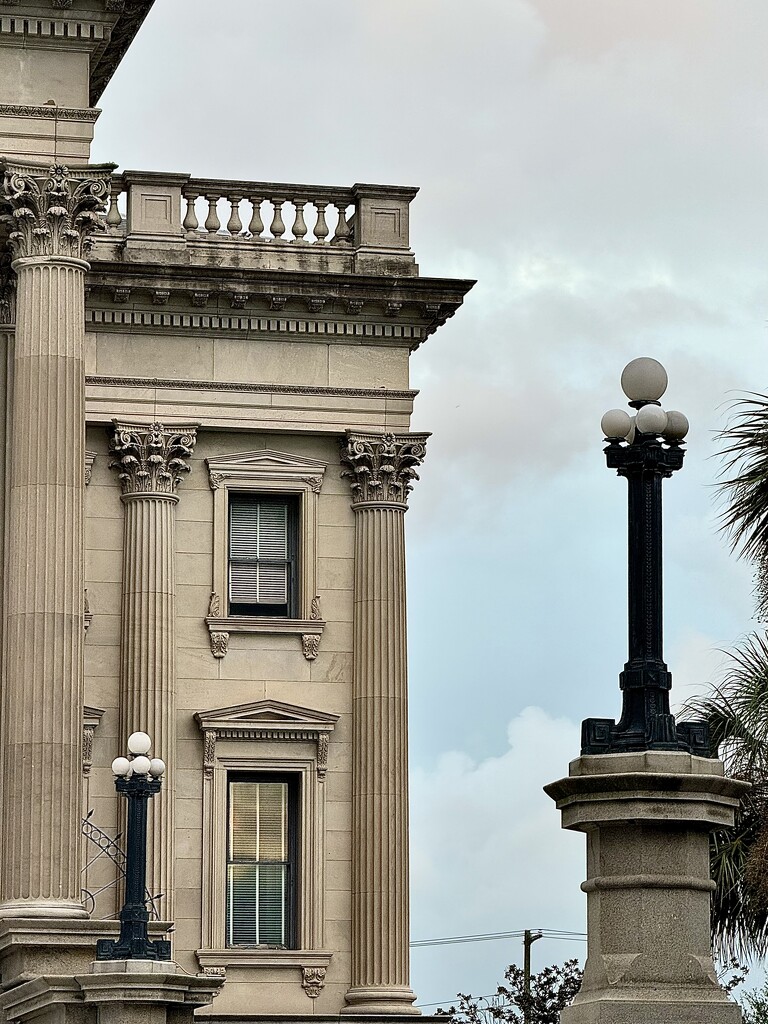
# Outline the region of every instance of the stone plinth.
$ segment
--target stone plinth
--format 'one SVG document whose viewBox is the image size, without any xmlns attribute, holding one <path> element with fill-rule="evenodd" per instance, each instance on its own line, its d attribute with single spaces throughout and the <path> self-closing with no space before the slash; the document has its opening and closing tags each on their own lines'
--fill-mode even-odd
<svg viewBox="0 0 768 1024">
<path fill-rule="evenodd" d="M 34 1020 L 40 1024 L 164 1024 L 171 1019 L 174 1024 L 191 1024 L 195 1008 L 211 1004 L 224 981 L 222 977 L 184 974 L 174 963 L 138 960 L 93 962 L 90 972 L 76 977 L 58 975 L 42 976 L 18 985 L 0 996 L 0 1007 L 8 1021 L 26 1022 Z"/>
<path fill-rule="evenodd" d="M 710 899 L 713 888 L 709 870 L 709 831 L 731 825 L 745 784 L 724 778 L 722 762 L 675 752 L 642 753 L 582 756 L 571 763 L 569 776 L 544 788 L 562 813 L 562 827 L 587 833 L 587 879 L 581 886 L 587 894 L 588 924 L 588 955 L 582 987 L 572 1007 L 562 1011 L 562 1024 L 737 1024 L 741 1012 L 719 986 L 712 962 L 710 936 Z"/>
</svg>

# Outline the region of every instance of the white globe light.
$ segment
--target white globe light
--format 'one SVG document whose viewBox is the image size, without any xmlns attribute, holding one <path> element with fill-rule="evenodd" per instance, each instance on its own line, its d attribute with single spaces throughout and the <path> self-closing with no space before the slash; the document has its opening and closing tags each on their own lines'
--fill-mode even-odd
<svg viewBox="0 0 768 1024">
<path fill-rule="evenodd" d="M 149 773 L 151 764 L 150 759 L 143 755 L 141 755 L 134 758 L 131 764 L 134 774 L 142 775 L 146 775 Z"/>
<path fill-rule="evenodd" d="M 689 428 L 689 422 L 686 416 L 681 412 L 672 410 L 667 413 L 667 425 L 663 432 L 665 439 L 676 441 L 683 440 L 687 435 Z"/>
<path fill-rule="evenodd" d="M 153 758 L 150 762 L 149 773 L 152 777 L 157 778 L 161 777 L 164 773 L 166 768 L 164 761 L 159 758 Z"/>
<path fill-rule="evenodd" d="M 128 749 L 131 754 L 136 755 L 145 755 L 151 750 L 151 739 L 149 735 L 143 732 L 134 732 L 129 736 L 128 743 Z"/>
<path fill-rule="evenodd" d="M 667 424 L 667 414 L 659 406 L 653 405 L 648 405 L 641 408 L 638 412 L 636 418 L 636 422 L 637 430 L 646 434 L 653 434 L 657 435 L 663 433 Z"/>
<path fill-rule="evenodd" d="M 611 439 L 624 439 L 631 429 L 631 418 L 626 411 L 619 409 L 613 409 L 605 413 L 601 420 L 601 427 L 604 437 Z"/>
<path fill-rule="evenodd" d="M 127 757 L 118 757 L 112 761 L 111 769 L 114 775 L 122 777 L 128 775 L 131 765 Z"/>
<path fill-rule="evenodd" d="M 667 390 L 668 380 L 667 372 L 661 363 L 655 359 L 648 357 L 641 357 L 633 360 L 625 367 L 621 377 L 621 387 L 630 401 L 658 401 Z"/>
</svg>

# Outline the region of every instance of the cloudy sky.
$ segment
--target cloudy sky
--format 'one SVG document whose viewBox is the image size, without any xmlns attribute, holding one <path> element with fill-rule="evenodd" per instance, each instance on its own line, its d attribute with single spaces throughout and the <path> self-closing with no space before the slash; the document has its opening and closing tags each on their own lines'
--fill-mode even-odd
<svg viewBox="0 0 768 1024">
<path fill-rule="evenodd" d="M 692 422 L 686 469 L 665 485 L 667 654 L 679 700 L 716 674 L 722 649 L 751 627 L 750 570 L 732 559 L 715 528 L 713 433 L 726 422 L 727 404 L 740 390 L 767 390 L 768 168 L 768 7 L 761 0 L 319 0 L 159 0 L 103 100 L 93 159 L 211 177 L 340 184 L 368 181 L 422 186 L 412 209 L 412 240 L 423 274 L 478 279 L 463 308 L 412 360 L 413 385 L 421 389 L 413 427 L 435 432 L 409 517 L 413 939 L 535 928 L 584 930 L 583 838 L 560 832 L 557 813 L 540 786 L 566 773 L 584 717 L 618 715 L 617 675 L 625 659 L 625 484 L 605 470 L 599 427 L 601 414 L 623 402 L 618 381 L 623 364 L 639 354 L 663 360 L 671 378 L 665 405 L 685 410 Z M 447 1002 L 457 990 L 489 994 L 519 950 L 518 940 L 414 949 L 413 984 L 421 1003 Z M 583 952 L 584 945 L 541 940 L 533 947 L 536 966 Z"/>
</svg>

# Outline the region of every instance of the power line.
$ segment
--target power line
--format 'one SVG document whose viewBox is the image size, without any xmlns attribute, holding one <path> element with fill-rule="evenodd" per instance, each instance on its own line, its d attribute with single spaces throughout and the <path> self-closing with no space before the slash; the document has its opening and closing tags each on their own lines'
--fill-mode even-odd
<svg viewBox="0 0 768 1024">
<path fill-rule="evenodd" d="M 525 933 L 524 929 L 515 931 L 488 933 L 444 937 L 411 941 L 410 948 L 416 948 L 444 945 L 500 940 L 501 939 L 522 938 Z M 552 929 L 535 929 L 542 933 L 543 937 L 555 940 L 586 941 L 586 933 Z"/>
</svg>

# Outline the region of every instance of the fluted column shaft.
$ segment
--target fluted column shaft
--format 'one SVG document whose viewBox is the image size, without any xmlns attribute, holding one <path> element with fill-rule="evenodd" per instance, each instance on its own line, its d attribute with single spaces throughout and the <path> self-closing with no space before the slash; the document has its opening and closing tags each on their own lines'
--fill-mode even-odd
<svg viewBox="0 0 768 1024">
<path fill-rule="evenodd" d="M 10 446 L 10 487 L 8 505 L 7 603 L 4 622 L 2 746 L 3 767 L 2 798 L 3 822 L 0 916 L 87 916 L 82 906 L 80 873 L 82 725 L 84 697 L 83 635 L 84 341 L 84 260 L 40 255 L 19 259 L 13 264 L 17 275 L 17 322 L 13 368 L 14 389 Z"/>
<path fill-rule="evenodd" d="M 175 730 L 176 701 L 175 570 L 175 506 L 179 499 L 175 493 L 195 443 L 195 427 L 167 429 L 161 424 L 116 424 L 110 447 L 116 458 L 111 464 L 119 473 L 125 514 L 123 560 L 119 731 L 124 749 L 129 735 L 136 731 L 147 732 L 153 739 L 153 754 L 166 762 L 165 784 L 161 796 L 152 802 L 149 815 L 147 870 L 147 887 L 151 896 L 161 896 L 153 905 L 162 920 L 173 920 L 175 849 Z"/>
<path fill-rule="evenodd" d="M 178 499 L 170 495 L 123 495 L 125 514 L 123 557 L 123 594 L 122 599 L 119 733 L 124 745 L 133 731 L 146 731 L 153 739 L 153 753 L 166 761 L 165 783 L 161 798 L 150 802 L 147 860 L 147 888 L 151 896 L 164 895 L 154 905 L 163 920 L 173 920 L 175 803 L 175 711 L 176 707 L 175 622 L 175 525 L 174 506 Z"/>
<path fill-rule="evenodd" d="M 408 748 L 407 711 L 407 652 L 404 517 L 410 482 L 416 475 L 412 467 L 423 459 L 425 435 L 349 435 L 342 457 L 350 467 L 355 517 L 355 552 L 353 652 L 352 985 L 346 996 L 348 1013 L 415 1014 L 409 982 Z"/>
</svg>

